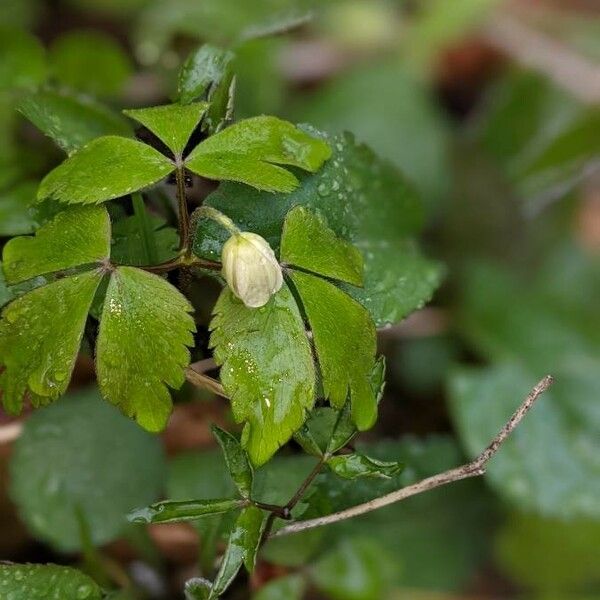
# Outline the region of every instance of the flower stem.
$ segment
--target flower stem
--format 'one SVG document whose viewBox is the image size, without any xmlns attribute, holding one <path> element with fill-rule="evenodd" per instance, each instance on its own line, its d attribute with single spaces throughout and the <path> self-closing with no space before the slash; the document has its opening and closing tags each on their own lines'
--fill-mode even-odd
<svg viewBox="0 0 600 600">
<path fill-rule="evenodd" d="M 195 215 L 196 218 L 205 217 L 210 219 L 216 222 L 227 230 L 231 235 L 240 233 L 239 229 L 230 218 L 215 208 L 209 206 L 203 205 L 196 210 Z"/>
</svg>

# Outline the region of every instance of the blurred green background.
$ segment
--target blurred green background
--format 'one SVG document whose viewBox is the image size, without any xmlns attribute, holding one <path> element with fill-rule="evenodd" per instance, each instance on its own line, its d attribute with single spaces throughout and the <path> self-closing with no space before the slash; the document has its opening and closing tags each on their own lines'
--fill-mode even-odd
<svg viewBox="0 0 600 600">
<path fill-rule="evenodd" d="M 401 484 L 457 465 L 482 450 L 534 383 L 548 372 L 558 380 L 491 464 L 483 480 L 457 483 L 341 525 L 271 542 L 264 550 L 254 578 L 239 583 L 227 597 L 263 600 L 326 598 L 337 600 L 521 598 L 600 599 L 600 7 L 594 0 L 127 0 L 2 0 L 0 4 L 0 241 L 33 230 L 40 217 L 27 208 L 40 178 L 62 155 L 14 109 L 25 91 L 39 86 L 95 116 L 89 137 L 127 127 L 110 109 L 167 102 L 174 91 L 177 70 L 189 52 L 203 42 L 236 49 L 236 117 L 270 113 L 334 132 L 349 130 L 402 171 L 420 193 L 428 215 L 424 243 L 428 255 L 446 264 L 446 278 L 432 303 L 403 322 L 380 332 L 380 349 L 388 356 L 388 382 L 378 425 L 360 439 L 374 457 L 406 461 Z M 0 559 L 24 562 L 81 563 L 96 576 L 131 585 L 131 598 L 178 598 L 184 582 L 207 558 L 203 541 L 218 534 L 218 523 L 200 530 L 181 526 L 157 526 L 147 531 L 123 525 L 122 513 L 159 497 L 221 496 L 228 481 L 207 430 L 211 421 L 230 423 L 225 404 L 183 390 L 167 432 L 159 439 L 140 432 L 83 386 L 92 379 L 90 361 L 82 357 L 76 376 L 82 390 L 28 418 L 16 443 L 15 422 L 2 416 L 2 510 L 0 518 Z M 290 450 L 265 469 L 263 488 L 285 499 L 310 468 L 310 460 Z M 336 484 L 322 477 L 316 488 L 328 490 L 329 511 L 358 503 L 398 486 L 398 481 Z M 93 518 L 82 525 L 73 506 L 93 507 Z M 82 435 L 82 418 L 93 429 Z"/>
</svg>

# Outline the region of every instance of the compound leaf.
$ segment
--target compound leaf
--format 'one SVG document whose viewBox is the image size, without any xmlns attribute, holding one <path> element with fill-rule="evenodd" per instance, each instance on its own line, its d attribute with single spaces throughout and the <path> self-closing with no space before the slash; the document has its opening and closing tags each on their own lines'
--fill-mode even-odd
<svg viewBox="0 0 600 600">
<path fill-rule="evenodd" d="M 302 205 L 315 213 L 340 237 L 356 246 L 365 257 L 364 288 L 348 288 L 348 293 L 360 301 L 370 312 L 378 327 L 397 322 L 430 299 L 441 279 L 442 272 L 439 264 L 422 256 L 411 236 L 418 232 L 423 220 L 423 209 L 414 190 L 391 164 L 377 157 L 368 147 L 356 143 L 351 133 L 328 138 L 333 152 L 331 159 L 315 174 L 299 173 L 300 186 L 290 194 L 272 195 L 230 182 L 223 183 L 207 200 L 206 204 L 225 212 L 242 230 L 259 233 L 277 252 L 286 215 L 295 205 Z M 198 256 L 218 260 L 227 235 L 207 219 L 199 219 L 193 249 Z"/>
<path fill-rule="evenodd" d="M 131 267 L 118 267 L 112 274 L 108 287 L 101 319 L 96 352 L 97 373 L 102 395 L 150 431 L 159 431 L 164 427 L 171 412 L 172 402 L 167 386 L 178 390 L 184 380 L 184 370 L 189 363 L 190 356 L 188 347 L 193 345 L 194 320 L 190 315 L 192 308 L 186 299 L 172 286 L 159 276 Z"/>
<path fill-rule="evenodd" d="M 297 206 L 290 211 L 286 217 L 281 240 L 281 260 L 294 267 L 298 267 L 359 286 L 363 284 L 363 261 L 360 251 L 351 244 L 341 239 L 315 215 L 301 206 Z"/>
<path fill-rule="evenodd" d="M 50 565 L 39 565 L 1 564 L 0 569 L 0 596 L 12 600 L 39 600 L 79 598 L 87 600 L 101 600 L 102 596 L 101 590 L 92 578 L 77 570 L 69 567 Z"/>
<path fill-rule="evenodd" d="M 324 141 L 311 136 L 287 122 L 274 117 L 262 116 L 241 121 L 210 137 L 195 148 L 186 161 L 186 167 L 196 173 L 209 179 L 238 181 L 268 192 L 289 192 L 297 187 L 298 181 L 294 174 L 277 165 L 288 165 L 314 172 L 330 157 L 331 151 L 328 144 Z"/>
<path fill-rule="evenodd" d="M 3 404 L 8 413 L 17 414 L 21 411 L 24 393 L 31 391 L 33 404 L 43 404 L 56 399 L 66 391 L 80 345 L 88 312 L 102 276 L 101 271 L 92 271 L 84 274 L 64 278 L 42 287 L 37 288 L 14 301 L 3 310 L 0 325 L 0 364 L 5 368 L 0 377 L 0 387 L 3 391 Z"/>
<path fill-rule="evenodd" d="M 110 109 L 87 96 L 82 96 L 64 91 L 46 89 L 38 91 L 27 96 L 20 102 L 18 109 L 23 115 L 67 153 L 72 153 L 94 139 L 101 136 L 116 135 L 127 136 L 131 134 L 131 129 L 121 116 L 113 113 Z"/>
<path fill-rule="evenodd" d="M 135 140 L 117 136 L 104 136 L 94 140 L 78 150 L 52 171 L 42 180 L 38 193 L 38 200 L 50 198 L 68 203 L 81 204 L 92 204 L 102 202 L 125 195 L 157 183 L 174 170 L 175 166 L 172 162 L 152 147 Z"/>
<path fill-rule="evenodd" d="M 295 271 L 290 276 L 299 294 L 311 328 L 322 375 L 324 393 L 334 407 L 341 409 L 350 395 L 352 406 L 352 417 L 359 430 L 368 429 L 373 425 L 377 414 L 377 399 L 370 380 L 375 363 L 376 347 L 376 332 L 374 324 L 367 310 L 334 285 L 320 278 Z"/>
<path fill-rule="evenodd" d="M 17 237 L 9 241 L 4 248 L 3 255 L 4 269 L 7 281 L 12 284 L 27 280 L 33 277 L 67 269 L 81 265 L 101 262 L 109 258 L 111 237 L 109 216 L 104 207 L 74 207 L 59 213 L 50 221 L 39 229 L 34 236 Z"/>
<path fill-rule="evenodd" d="M 310 347 L 305 334 L 303 321 L 289 288 L 284 284 L 281 290 L 271 298 L 268 304 L 259 309 L 248 308 L 225 287 L 214 308 L 214 317 L 211 323 L 211 343 L 216 361 L 221 367 L 221 381 L 231 400 L 234 418 L 238 422 L 246 422 L 241 442 L 255 467 L 265 463 L 276 451 L 303 423 L 306 410 L 310 409 L 314 403 L 315 371 Z"/>
<path fill-rule="evenodd" d="M 208 108 L 208 103 L 203 102 L 185 105 L 175 104 L 138 109 L 125 110 L 124 114 L 137 121 L 154 133 L 177 156 L 181 156 L 191 135 Z"/>
</svg>

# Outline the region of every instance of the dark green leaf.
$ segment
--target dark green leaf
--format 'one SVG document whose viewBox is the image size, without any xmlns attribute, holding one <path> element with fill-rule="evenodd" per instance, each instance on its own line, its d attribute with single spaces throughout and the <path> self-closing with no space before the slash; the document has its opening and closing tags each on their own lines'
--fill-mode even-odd
<svg viewBox="0 0 600 600">
<path fill-rule="evenodd" d="M 268 192 L 290 192 L 298 186 L 298 180 L 291 172 L 277 165 L 286 165 L 298 167 L 314 173 L 331 156 L 331 150 L 325 141 L 315 138 L 298 129 L 292 124 L 274 117 L 262 116 L 241 121 L 210 137 L 199 145 L 186 160 L 186 167 L 198 174 L 210 179 L 238 181 Z"/>
<path fill-rule="evenodd" d="M 352 417 L 359 430 L 369 429 L 374 423 L 377 413 L 377 404 L 370 377 L 375 364 L 376 344 L 376 331 L 369 314 L 361 305 L 329 282 L 300 272 L 294 272 L 290 276 L 299 294 L 309 321 L 320 366 L 324 392 L 334 407 L 342 409 L 349 395 L 352 405 Z"/>
<path fill-rule="evenodd" d="M 12 284 L 27 280 L 36 276 L 64 270 L 81 265 L 100 263 L 108 259 L 110 254 L 110 220 L 107 211 L 102 207 L 73 207 L 60 213 L 52 220 L 38 230 L 33 237 L 15 237 L 7 243 L 3 251 L 4 270 L 8 282 Z"/>
<path fill-rule="evenodd" d="M 0 325 L 0 364 L 5 369 L 0 376 L 0 387 L 3 391 L 2 401 L 8 413 L 17 414 L 21 411 L 24 395 L 30 390 L 34 405 L 44 404 L 56 399 L 66 391 L 79 349 L 87 316 L 95 293 L 103 274 L 97 270 L 83 274 L 64 278 L 25 294 L 4 308 Z"/>
<path fill-rule="evenodd" d="M 131 193 L 156 183 L 165 177 L 175 169 L 175 165 L 156 150 L 138 141 L 117 136 L 105 136 L 92 141 L 72 155 L 43 179 L 38 190 L 38 199 L 52 198 L 63 202 L 86 204 L 98 203 Z"/>
<path fill-rule="evenodd" d="M 208 516 L 224 513 L 241 506 L 242 501 L 238 499 L 208 499 L 204 500 L 170 501 L 162 501 L 143 508 L 137 509 L 129 513 L 128 520 L 135 523 L 163 523 L 189 521 L 193 521 Z"/>
<path fill-rule="evenodd" d="M 332 551 L 322 557 L 311 569 L 311 578 L 317 587 L 327 593 L 328 597 L 334 600 L 379 600 L 386 597 L 390 584 L 391 575 L 398 567 L 378 544 L 374 540 L 367 538 L 357 538 L 352 540 L 346 540 L 341 543 Z"/>
<path fill-rule="evenodd" d="M 346 479 L 355 479 L 359 477 L 365 477 L 388 478 L 398 474 L 404 467 L 403 463 L 395 462 L 380 461 L 359 453 L 334 456 L 327 460 L 328 467 L 337 475 Z"/>
<path fill-rule="evenodd" d="M 212 430 L 223 451 L 229 473 L 243 498 L 249 498 L 252 492 L 253 476 L 253 470 L 246 453 L 241 446 L 238 440 L 231 434 L 214 425 Z"/>
<path fill-rule="evenodd" d="M 265 523 L 265 514 L 260 510 L 252 505 L 243 509 L 237 519 L 230 535 L 228 544 L 208 600 L 216 599 L 228 588 L 243 564 L 250 574 L 253 570 L 257 553 Z"/>
<path fill-rule="evenodd" d="M 38 565 L 0 564 L 0 597 L 11 600 L 101 600 L 102 596 L 101 590 L 92 578 L 77 570 L 69 567 L 50 565 Z"/>
<path fill-rule="evenodd" d="M 54 41 L 49 51 L 49 62 L 55 76 L 58 80 L 74 89 L 90 93 L 94 95 L 107 96 L 118 95 L 133 72 L 133 66 L 127 54 L 118 42 L 113 38 L 97 30 L 78 31 L 71 31 L 61 36 Z"/>
<path fill-rule="evenodd" d="M 176 157 L 181 157 L 192 133 L 202 118 L 209 106 L 205 101 L 187 105 L 175 104 L 138 109 L 125 110 L 124 114 L 144 125 L 169 147 Z"/>
<path fill-rule="evenodd" d="M 32 35 L 19 29 L 3 27 L 0 31 L 0 90 L 6 90 L 23 88 L 30 89 L 42 83 L 46 76 L 46 61 L 44 49 L 40 42 Z"/>
<path fill-rule="evenodd" d="M 2 263 L 0 261 L 0 309 L 9 302 L 9 301 L 13 299 L 13 294 L 6 282 L 4 275 Z"/>
<path fill-rule="evenodd" d="M 302 576 L 293 574 L 271 580 L 252 596 L 252 600 L 302 600 L 306 585 Z"/>
<path fill-rule="evenodd" d="M 35 200 L 37 185 L 35 182 L 23 182 L 14 187 L 0 192 L 0 237 L 7 237 L 32 233 L 34 228 L 35 222 L 30 212 L 30 204 Z"/>
<path fill-rule="evenodd" d="M 62 90 L 44 89 L 27 96 L 19 103 L 18 110 L 39 129 L 53 140 L 64 150 L 69 154 L 80 148 L 97 137 L 111 135 L 120 135 L 127 136 L 131 134 L 131 129 L 123 119 L 108 108 L 87 96 L 78 95 Z"/>
<path fill-rule="evenodd" d="M 167 386 L 177 389 L 184 383 L 184 371 L 190 360 L 189 347 L 193 346 L 194 319 L 189 314 L 193 309 L 184 296 L 175 288 L 159 276 L 131 267 L 118 267 L 112 274 L 108 287 L 99 330 L 96 353 L 96 364 L 99 383 L 102 395 L 150 431 L 158 431 L 165 427 L 172 408 L 172 402 Z"/>
<path fill-rule="evenodd" d="M 305 413 L 314 403 L 315 374 L 311 351 L 305 335 L 303 322 L 291 292 L 285 284 L 271 299 L 268 304 L 259 309 L 249 309 L 225 287 L 215 307 L 211 338 L 215 359 L 221 367 L 221 381 L 231 400 L 234 417 L 238 423 L 246 421 L 241 444 L 247 451 L 253 464 L 257 466 L 267 461 L 304 421 Z"/>
<path fill-rule="evenodd" d="M 587 517 L 596 519 L 600 514 L 600 471 L 593 450 L 597 442 L 596 432 L 600 426 L 600 412 L 596 401 L 600 388 L 592 362 L 587 366 L 583 363 L 574 363 L 554 372 L 556 383 L 540 400 L 490 464 L 485 476 L 494 489 L 505 498 L 523 509 L 561 518 Z M 541 374 L 531 374 L 521 366 L 506 364 L 479 370 L 465 370 L 456 374 L 450 381 L 451 410 L 461 439 L 472 457 L 481 452 L 533 386 Z"/>
<path fill-rule="evenodd" d="M 357 246 L 365 258 L 365 277 L 364 290 L 353 288 L 351 294 L 360 299 L 371 312 L 377 326 L 397 322 L 430 299 L 440 280 L 441 272 L 439 265 L 424 258 L 407 236 L 418 231 L 423 219 L 422 207 L 414 191 L 390 164 L 377 158 L 367 147 L 356 144 L 350 133 L 330 139 L 333 156 L 316 175 L 300 174 L 301 186 L 295 191 L 286 195 L 272 195 L 231 183 L 224 183 L 205 202 L 225 213 L 243 230 L 258 233 L 277 251 L 279 245 L 285 216 L 294 205 L 301 205 L 318 214 L 337 235 Z M 204 219 L 199 221 L 195 237 L 194 251 L 199 256 L 219 260 L 222 246 L 228 236 L 217 226 Z"/>
<path fill-rule="evenodd" d="M 81 547 L 80 526 L 77 516 L 78 510 L 89 526 L 92 542 L 97 546 L 118 538 L 127 524 L 125 515 L 135 507 L 154 501 L 162 490 L 164 475 L 164 461 L 160 440 L 148 434 L 102 400 L 94 389 L 67 396 L 52 406 L 35 412 L 25 421 L 23 433 L 16 443 L 11 460 L 11 494 L 24 520 L 36 536 L 65 551 L 74 551 Z"/>
<path fill-rule="evenodd" d="M 301 206 L 297 206 L 287 214 L 283 230 L 281 242 L 281 260 L 293 267 L 298 267 L 321 274 L 327 277 L 347 282 L 359 286 L 363 284 L 363 259 L 358 249 L 341 239 L 316 216 Z"/>
<path fill-rule="evenodd" d="M 183 104 L 187 104 L 199 98 L 210 95 L 227 78 L 230 71 L 230 64 L 234 57 L 232 52 L 206 44 L 201 46 L 190 54 L 180 69 L 178 81 L 178 100 Z"/>
<path fill-rule="evenodd" d="M 166 225 L 165 220 L 148 212 L 144 209 L 143 217 L 138 214 L 121 219 L 113 223 L 112 232 L 113 237 L 111 251 L 111 260 L 118 264 L 138 266 L 144 266 L 166 262 L 176 257 L 179 243 L 179 236 L 176 229 Z M 154 251 L 147 252 L 145 241 L 146 237 Z"/>
</svg>

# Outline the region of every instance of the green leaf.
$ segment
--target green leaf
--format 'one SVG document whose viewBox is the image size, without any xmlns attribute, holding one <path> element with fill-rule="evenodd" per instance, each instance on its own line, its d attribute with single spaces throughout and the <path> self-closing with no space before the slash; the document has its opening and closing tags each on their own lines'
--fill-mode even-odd
<svg viewBox="0 0 600 600">
<path fill-rule="evenodd" d="M 361 303 L 373 317 L 379 328 L 399 321 L 414 311 L 422 308 L 430 300 L 442 281 L 445 271 L 439 262 L 425 258 L 413 240 L 400 240 L 391 242 L 371 240 L 355 243 L 365 258 L 365 278 L 363 288 L 346 285 L 341 286 L 346 292 Z"/>
<path fill-rule="evenodd" d="M 171 161 L 149 146 L 138 141 L 117 136 L 105 136 L 94 140 L 74 153 L 60 165 L 53 170 L 42 180 L 38 193 L 38 200 L 49 198 L 69 203 L 93 204 L 116 198 L 155 184 L 174 170 L 175 166 Z"/>
<path fill-rule="evenodd" d="M 410 236 L 420 229 L 423 219 L 423 212 L 417 195 L 392 165 L 375 156 L 368 147 L 356 144 L 350 133 L 329 139 L 333 154 L 317 174 L 299 174 L 301 186 L 290 194 L 276 196 L 231 183 L 224 183 L 206 200 L 206 204 L 225 212 L 242 230 L 259 233 L 276 251 L 279 247 L 284 220 L 290 209 L 296 205 L 302 205 L 320 216 L 338 236 L 358 247 L 365 258 L 364 289 L 352 288 L 351 295 L 360 299 L 370 311 L 378 327 L 397 322 L 430 299 L 441 278 L 441 266 L 422 257 Z M 219 260 L 222 246 L 228 237 L 219 227 L 205 219 L 200 219 L 196 230 L 194 252 L 201 257 Z"/>
<path fill-rule="evenodd" d="M 250 574 L 253 570 L 257 553 L 266 520 L 264 513 L 259 509 L 253 506 L 248 506 L 241 511 L 230 534 L 229 542 L 222 560 L 221 565 L 213 584 L 209 598 L 211 600 L 218 598 L 230 585 L 243 563 Z"/>
<path fill-rule="evenodd" d="M 225 287 L 214 309 L 211 339 L 215 359 L 221 367 L 221 381 L 231 400 L 234 418 L 238 422 L 246 421 L 241 444 L 247 451 L 253 464 L 259 466 L 267 461 L 304 421 L 305 413 L 314 404 L 315 372 L 310 347 L 305 335 L 303 322 L 291 292 L 284 283 L 281 290 L 271 298 L 268 304 L 259 309 L 249 309 Z"/>
<path fill-rule="evenodd" d="M 183 64 L 179 72 L 178 83 L 178 101 L 183 104 L 188 104 L 197 99 L 206 95 L 207 99 L 219 87 L 223 80 L 228 78 L 231 63 L 234 57 L 232 52 L 206 44 L 201 46 L 190 54 Z"/>
<path fill-rule="evenodd" d="M 114 96 L 120 94 L 126 82 L 133 73 L 133 66 L 126 52 L 114 38 L 96 30 L 71 31 L 58 37 L 53 43 L 49 52 L 49 62 L 54 75 L 58 80 L 74 89 L 97 95 Z"/>
<path fill-rule="evenodd" d="M 0 377 L 0 387 L 3 391 L 2 401 L 8 413 L 17 414 L 21 411 L 24 395 L 31 390 L 34 405 L 43 404 L 56 399 L 66 391 L 79 349 L 88 312 L 102 276 L 100 270 L 58 280 L 46 286 L 37 288 L 14 301 L 3 309 L 0 325 L 0 364 L 5 368 Z"/>
<path fill-rule="evenodd" d="M 179 235 L 175 228 L 167 226 L 165 220 L 150 213 L 145 209 L 141 215 L 137 214 L 119 220 L 113 223 L 112 230 L 112 236 L 111 259 L 114 263 L 127 265 L 142 266 L 157 264 L 171 260 L 177 256 L 179 241 Z M 146 247 L 145 239 L 149 240 L 150 253 Z"/>
<path fill-rule="evenodd" d="M 189 348 L 193 345 L 194 320 L 190 315 L 192 307 L 180 292 L 159 276 L 130 267 L 118 267 L 112 274 L 108 287 L 99 330 L 96 352 L 97 374 L 102 395 L 150 431 L 159 431 L 165 426 L 173 405 L 167 386 L 177 389 L 184 383 L 184 371 L 190 360 Z"/>
<path fill-rule="evenodd" d="M 301 575 L 292 574 L 272 580 L 262 587 L 252 596 L 252 600 L 301 600 L 303 596 L 306 587 L 306 583 Z"/>
<path fill-rule="evenodd" d="M 175 104 L 138 109 L 124 110 L 124 114 L 137 121 L 147 128 L 166 144 L 176 157 L 181 157 L 191 135 L 207 110 L 209 105 L 205 101 L 187 105 Z"/>
<path fill-rule="evenodd" d="M 193 521 L 205 517 L 224 513 L 239 507 L 242 505 L 242 501 L 238 499 L 208 499 L 204 500 L 170 501 L 162 501 L 143 508 L 137 509 L 129 513 L 128 520 L 135 523 L 163 523 Z"/>
<path fill-rule="evenodd" d="M 78 95 L 62 90 L 43 89 L 31 94 L 22 99 L 18 106 L 18 110 L 39 129 L 53 140 L 69 155 L 97 137 L 111 135 L 118 135 L 127 136 L 131 134 L 131 130 L 127 123 L 110 109 L 87 96 Z"/>
<path fill-rule="evenodd" d="M 0 192 L 0 237 L 7 237 L 32 233 L 34 228 L 35 222 L 30 212 L 29 205 L 35 200 L 37 185 L 35 182 L 23 182 L 12 188 Z"/>
<path fill-rule="evenodd" d="M 41 600 L 60 599 L 68 600 L 72 599 L 101 600 L 102 592 L 94 580 L 78 570 L 68 567 L 49 565 L 0 564 L 0 597 L 12 600 Z"/>
<path fill-rule="evenodd" d="M 376 330 L 368 312 L 359 304 L 329 282 L 300 272 L 294 272 L 290 276 L 299 294 L 311 328 L 321 371 L 324 393 L 335 408 L 342 409 L 349 395 L 352 405 L 352 417 L 359 430 L 369 429 L 374 424 L 377 414 L 377 402 L 370 380 L 371 373 L 375 365 L 376 345 Z"/>
<path fill-rule="evenodd" d="M 397 462 L 380 461 L 359 453 L 334 456 L 327 460 L 328 467 L 337 475 L 346 479 L 354 479 L 361 477 L 389 478 L 399 473 L 404 467 L 403 463 Z"/>
<path fill-rule="evenodd" d="M 294 438 L 303 448 L 307 453 L 319 456 L 325 454 L 332 455 L 347 445 L 357 433 L 356 427 L 352 420 L 351 413 L 351 402 L 347 401 L 341 410 L 335 410 L 329 407 L 319 407 L 312 411 L 301 429 L 295 434 Z M 371 377 L 371 383 L 378 405 L 382 397 L 385 386 L 385 360 L 382 355 L 376 362 Z"/>
<path fill-rule="evenodd" d="M 290 123 L 273 117 L 263 116 L 241 121 L 210 137 L 199 145 L 186 160 L 186 167 L 195 173 L 210 179 L 238 181 L 268 192 L 290 192 L 298 186 L 298 180 L 292 173 L 277 165 L 286 165 L 298 167 L 314 173 L 332 154 L 327 142 L 315 138 L 300 130 Z"/>
<path fill-rule="evenodd" d="M 55 218 L 39 229 L 34 236 L 14 238 L 7 243 L 3 252 L 4 270 L 8 283 L 17 283 L 41 275 L 64 270 L 81 265 L 99 263 L 108 259 L 110 255 L 110 220 L 107 211 L 102 207 L 74 207 L 57 214 Z"/>
<path fill-rule="evenodd" d="M 332 551 L 324 555 L 311 569 L 311 578 L 316 586 L 334 600 L 378 600 L 387 597 L 392 572 L 398 568 L 375 540 L 364 538 L 357 538 L 352 540 L 345 540 Z"/>
<path fill-rule="evenodd" d="M 46 61 L 44 48 L 37 38 L 26 32 L 18 29 L 2 27 L 0 31 L 0 90 L 21 89 L 31 89 L 42 83 L 46 76 Z"/>
<path fill-rule="evenodd" d="M 111 541 L 120 536 L 127 525 L 125 515 L 136 506 L 148 504 L 158 497 L 163 486 L 164 474 L 164 456 L 159 438 L 149 435 L 101 399 L 96 390 L 91 389 L 66 396 L 55 404 L 35 412 L 25 421 L 23 433 L 16 443 L 10 465 L 11 475 L 10 493 L 22 517 L 35 536 L 50 542 L 58 549 L 71 552 L 81 548 L 80 525 L 77 514 L 81 514 L 89 526 L 92 542 L 97 546 Z"/>
<path fill-rule="evenodd" d="M 212 426 L 212 431 L 220 445 L 224 454 L 228 470 L 239 492 L 243 498 L 249 498 L 252 492 L 253 476 L 253 470 L 246 453 L 241 446 L 238 440 L 230 433 L 216 426 Z"/>
<path fill-rule="evenodd" d="M 301 206 L 297 206 L 288 213 L 285 221 L 281 241 L 281 259 L 293 267 L 299 267 L 335 279 L 347 282 L 359 286 L 363 284 L 363 261 L 360 251 L 349 243 L 341 239 L 316 216 Z"/>
<path fill-rule="evenodd" d="M 599 521 L 581 520 L 564 521 L 531 515 L 513 515 L 501 529 L 496 540 L 496 553 L 500 567 L 515 582 L 533 591 L 535 597 L 556 598 L 579 598 L 586 589 L 592 590 L 594 583 L 598 584 L 598 541 L 600 534 L 600 525 Z"/>
<path fill-rule="evenodd" d="M 600 514 L 600 472 L 598 462 L 594 460 L 600 416 L 596 399 L 600 391 L 593 362 L 572 364 L 554 372 L 556 383 L 540 400 L 490 464 L 485 476 L 490 484 L 503 498 L 525 510 L 559 518 L 598 518 Z M 461 439 L 470 455 L 474 456 L 482 451 L 533 386 L 540 375 L 530 373 L 521 366 L 506 364 L 478 370 L 461 370 L 450 381 L 451 411 Z"/>
</svg>

